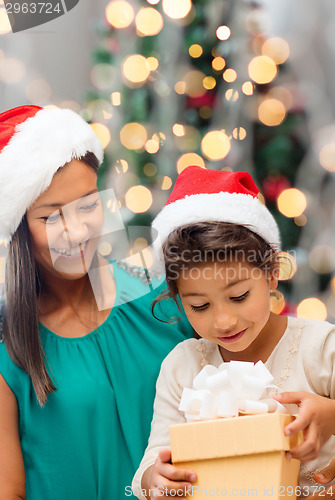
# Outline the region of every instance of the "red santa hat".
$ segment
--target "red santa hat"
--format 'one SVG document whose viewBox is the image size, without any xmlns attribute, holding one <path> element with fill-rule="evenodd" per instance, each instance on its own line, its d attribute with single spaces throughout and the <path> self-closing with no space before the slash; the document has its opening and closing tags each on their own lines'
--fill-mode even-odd
<svg viewBox="0 0 335 500">
<path fill-rule="evenodd" d="M 103 157 L 103 149 L 100 142 L 90 126 L 79 115 L 68 109 L 49 108 L 45 109 L 37 106 L 27 105 L 12 109 L 0 114 L 0 239 L 9 240 L 17 228 L 26 211 L 40 195 L 48 188 L 56 171 L 74 158 L 80 159 L 88 152 L 93 152 L 101 164 Z"/>
<path fill-rule="evenodd" d="M 258 189 L 249 173 L 245 172 L 233 172 L 209 170 L 196 166 L 190 166 L 181 172 L 165 206 L 153 221 L 152 225 L 154 239 L 156 230 L 159 238 L 159 245 L 163 244 L 171 232 L 181 226 L 192 223 L 212 221 L 219 221 L 232 223 L 244 226 L 260 236 L 276 249 L 280 247 L 280 237 L 278 227 L 272 215 L 262 202 L 258 198 Z"/>
</svg>

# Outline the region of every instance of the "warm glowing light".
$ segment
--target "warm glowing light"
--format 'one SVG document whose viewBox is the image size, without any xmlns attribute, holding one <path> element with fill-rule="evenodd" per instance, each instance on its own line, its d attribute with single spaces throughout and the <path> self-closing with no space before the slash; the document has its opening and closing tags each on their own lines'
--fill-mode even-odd
<svg viewBox="0 0 335 500">
<path fill-rule="evenodd" d="M 201 148 L 202 152 L 208 159 L 213 160 L 219 160 L 225 158 L 229 152 L 230 148 L 230 141 L 228 137 L 225 132 L 221 131 L 212 131 L 207 133 L 204 137 L 201 142 Z"/>
<path fill-rule="evenodd" d="M 258 117 L 261 122 L 268 126 L 276 126 L 280 124 L 284 120 L 286 113 L 285 107 L 282 102 L 276 99 L 266 99 L 262 101 L 258 108 Z"/>
<path fill-rule="evenodd" d="M 143 166 L 143 171 L 146 176 L 150 177 L 154 176 L 157 172 L 157 167 L 154 163 L 150 163 L 150 162 Z"/>
<path fill-rule="evenodd" d="M 317 298 L 311 297 L 313 298 L 308 298 L 301 301 L 297 308 L 297 316 L 301 318 L 314 319 L 322 321 L 326 320 L 327 316 L 327 309 L 325 305 L 322 301 Z"/>
<path fill-rule="evenodd" d="M 249 77 L 257 83 L 259 84 L 263 84 L 271 82 L 277 75 L 277 67 L 274 61 L 270 57 L 261 55 L 263 56 L 257 56 L 252 59 L 248 65 L 248 69 Z"/>
<path fill-rule="evenodd" d="M 305 195 L 299 190 L 295 188 L 289 188 L 281 192 L 277 200 L 278 209 L 281 213 L 287 217 L 296 217 L 301 215 L 305 210 L 307 205 L 307 201 Z"/>
<path fill-rule="evenodd" d="M 152 36 L 156 35 L 160 32 L 163 27 L 164 23 L 163 18 L 159 11 L 157 9 L 150 7 L 144 7 L 139 10 L 136 16 L 135 20 L 137 29 L 139 34 L 143 36 Z"/>
<path fill-rule="evenodd" d="M 216 81 L 214 77 L 208 76 L 206 77 L 205 77 L 203 81 L 203 85 L 205 89 L 209 90 L 213 89 L 216 85 Z"/>
<path fill-rule="evenodd" d="M 175 90 L 177 94 L 181 95 L 185 93 L 186 89 L 186 82 L 184 81 L 180 81 L 175 84 Z"/>
<path fill-rule="evenodd" d="M 248 96 L 253 95 L 253 89 L 254 91 L 253 85 L 251 81 L 247 81 L 243 83 L 242 87 L 242 91 L 244 94 Z"/>
<path fill-rule="evenodd" d="M 297 226 L 301 227 L 305 226 L 307 222 L 307 218 L 305 214 L 303 214 L 299 216 L 294 218 L 294 221 Z"/>
<path fill-rule="evenodd" d="M 310 252 L 309 257 L 309 262 L 312 269 L 317 272 L 321 274 L 326 274 L 330 273 L 335 270 L 335 250 L 330 246 L 325 244 L 321 244 L 313 247 Z"/>
<path fill-rule="evenodd" d="M 295 259 L 293 255 L 283 251 L 278 253 L 279 268 L 279 272 L 278 279 L 282 281 L 291 279 L 295 274 L 297 270 L 297 264 Z"/>
<path fill-rule="evenodd" d="M 223 74 L 223 79 L 227 82 L 232 82 L 236 80 L 237 76 L 237 74 L 235 70 L 230 68 L 228 69 L 226 69 Z"/>
<path fill-rule="evenodd" d="M 270 311 L 276 314 L 280 314 L 283 310 L 285 306 L 285 300 L 283 295 L 280 291 L 276 290 L 270 293 Z"/>
<path fill-rule="evenodd" d="M 125 58 L 122 64 L 122 70 L 123 74 L 128 81 L 132 83 L 139 84 L 143 84 L 147 79 L 150 73 L 150 66 L 146 58 L 139 54 L 134 54 Z"/>
<path fill-rule="evenodd" d="M 186 85 L 185 93 L 191 97 L 201 97 L 206 91 L 203 85 L 203 81 L 206 75 L 200 71 L 196 70 L 192 70 L 187 72 L 184 78 Z"/>
<path fill-rule="evenodd" d="M 135 122 L 130 122 L 122 127 L 120 134 L 120 138 L 121 142 L 126 148 L 132 150 L 142 149 L 147 140 L 147 133 L 145 127 L 139 123 Z"/>
<path fill-rule="evenodd" d="M 160 0 L 147 0 L 148 3 L 152 5 L 154 5 L 158 4 Z"/>
<path fill-rule="evenodd" d="M 3 82 L 7 84 L 16 83 L 20 81 L 24 77 L 26 70 L 24 63 L 20 59 L 12 58 L 5 58 L 2 62 L 0 66 L 0 78 Z"/>
<path fill-rule="evenodd" d="M 142 213 L 147 211 L 151 206 L 153 201 L 151 191 L 146 187 L 142 185 L 138 185 L 130 188 L 127 192 L 125 196 L 125 201 L 126 205 L 129 209 L 135 213 Z"/>
<path fill-rule="evenodd" d="M 290 109 L 293 103 L 293 98 L 291 93 L 287 88 L 279 86 L 277 86 L 270 89 L 267 95 L 269 97 L 274 98 L 280 101 L 281 101 L 284 106 L 286 111 Z"/>
<path fill-rule="evenodd" d="M 176 124 L 178 123 L 174 124 L 172 128 L 174 135 L 180 137 L 185 135 L 185 129 L 183 125 L 181 124 Z"/>
<path fill-rule="evenodd" d="M 239 95 L 238 91 L 233 89 L 228 89 L 225 93 L 225 97 L 227 101 L 232 101 L 234 102 L 238 99 Z"/>
<path fill-rule="evenodd" d="M 150 154 L 154 154 L 158 152 L 159 148 L 159 143 L 158 141 L 153 139 L 149 139 L 146 143 L 145 146 L 145 150 Z"/>
<path fill-rule="evenodd" d="M 168 176 L 164 176 L 163 181 L 161 187 L 162 190 L 167 190 L 171 188 L 172 184 L 172 179 Z"/>
<path fill-rule="evenodd" d="M 230 37 L 231 33 L 231 31 L 229 27 L 224 25 L 217 28 L 216 33 L 217 38 L 220 40 L 226 40 Z"/>
<path fill-rule="evenodd" d="M 112 251 L 112 246 L 110 242 L 106 241 L 102 242 L 98 245 L 98 251 L 101 256 L 105 257 L 109 255 Z"/>
<path fill-rule="evenodd" d="M 32 103 L 37 104 L 43 104 L 49 101 L 51 96 L 51 90 L 50 86 L 46 80 L 42 79 L 34 79 L 29 82 L 26 87 L 26 94 L 28 98 Z"/>
<path fill-rule="evenodd" d="M 97 136 L 101 143 L 104 149 L 105 148 L 106 148 L 109 143 L 111 139 L 111 135 L 109 129 L 104 125 L 100 123 L 94 123 L 90 124 L 94 132 Z"/>
<path fill-rule="evenodd" d="M 215 71 L 219 71 L 223 70 L 226 64 L 226 63 L 225 59 L 219 56 L 218 56 L 214 58 L 212 62 L 212 66 Z"/>
<path fill-rule="evenodd" d="M 158 66 L 159 66 L 159 62 L 157 58 L 152 56 L 147 58 L 147 61 L 149 65 L 150 71 L 154 71 L 157 70 Z"/>
<path fill-rule="evenodd" d="M 335 143 L 333 142 L 325 145 L 321 150 L 319 154 L 319 160 L 322 167 L 331 172 L 335 172 Z"/>
<path fill-rule="evenodd" d="M 113 106 L 117 106 L 121 105 L 121 93 L 119 92 L 113 92 L 111 95 L 111 102 Z"/>
<path fill-rule="evenodd" d="M 186 17 L 189 13 L 192 7 L 192 3 L 191 0 L 163 0 L 162 3 L 163 10 L 167 16 L 173 19 L 181 19 Z"/>
<path fill-rule="evenodd" d="M 179 175 L 183 170 L 189 166 L 193 165 L 198 166 L 202 168 L 206 168 L 205 163 L 202 157 L 195 153 L 190 152 L 192 153 L 186 153 L 184 154 L 178 159 L 177 164 L 177 171 Z"/>
<path fill-rule="evenodd" d="M 0 8 L 0 35 L 4 35 L 10 33 L 12 30 L 7 13 L 6 9 L 4 8 Z"/>
<path fill-rule="evenodd" d="M 247 134 L 246 129 L 242 127 L 238 127 L 233 130 L 232 134 L 234 138 L 240 140 L 244 140 Z"/>
<path fill-rule="evenodd" d="M 122 173 L 126 173 L 128 170 L 129 166 L 127 161 L 123 159 L 121 159 L 117 161 L 115 165 L 116 172 L 120 174 Z"/>
<path fill-rule="evenodd" d="M 122 29 L 128 27 L 132 22 L 134 18 L 134 12 L 133 8 L 129 3 L 124 0 L 112 0 L 107 6 L 105 11 L 107 20 L 111 26 L 117 29 Z"/>
<path fill-rule="evenodd" d="M 203 48 L 198 44 L 194 44 L 189 47 L 189 55 L 194 58 L 199 58 L 203 53 Z"/>
<path fill-rule="evenodd" d="M 262 54 L 269 57 L 277 64 L 281 64 L 285 62 L 289 56 L 290 52 L 289 46 L 287 42 L 281 38 L 277 37 L 267 39 L 262 46 Z"/>
</svg>

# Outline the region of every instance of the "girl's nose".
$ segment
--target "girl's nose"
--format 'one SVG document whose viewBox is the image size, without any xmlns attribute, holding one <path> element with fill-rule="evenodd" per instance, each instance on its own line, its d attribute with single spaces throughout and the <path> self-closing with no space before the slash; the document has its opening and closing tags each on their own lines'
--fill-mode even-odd
<svg viewBox="0 0 335 500">
<path fill-rule="evenodd" d="M 238 321 L 238 319 L 236 315 L 231 311 L 227 310 L 222 310 L 220 307 L 220 310 L 216 311 L 214 315 L 214 318 L 213 325 L 215 329 L 224 331 L 224 332 L 232 330 L 236 325 Z"/>
</svg>

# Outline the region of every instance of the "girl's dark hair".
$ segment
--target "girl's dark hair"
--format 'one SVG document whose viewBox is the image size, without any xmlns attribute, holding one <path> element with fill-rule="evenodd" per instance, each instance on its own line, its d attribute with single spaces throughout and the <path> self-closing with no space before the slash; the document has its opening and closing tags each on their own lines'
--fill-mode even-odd
<svg viewBox="0 0 335 500">
<path fill-rule="evenodd" d="M 54 392 L 56 389 L 48 373 L 45 362 L 46 361 L 40 338 L 38 324 L 38 312 L 37 299 L 42 287 L 42 278 L 34 258 L 27 219 L 25 215 L 10 241 L 6 263 L 5 302 L 3 310 L 3 329 L 2 334 L 8 353 L 12 360 L 30 376 L 39 403 L 42 407 L 47 399 L 47 394 Z M 98 172 L 99 162 L 93 153 L 89 152 L 79 159 Z"/>
<path fill-rule="evenodd" d="M 215 263 L 243 262 L 250 266 L 260 268 L 267 277 L 279 267 L 278 258 L 278 251 L 260 236 L 244 226 L 219 221 L 217 222 L 204 222 L 194 223 L 182 226 L 171 232 L 163 245 L 167 290 L 161 293 L 153 302 L 152 311 L 161 300 L 172 298 L 180 309 L 180 304 L 177 298 L 178 294 L 177 281 L 183 270 L 210 262 Z"/>
</svg>

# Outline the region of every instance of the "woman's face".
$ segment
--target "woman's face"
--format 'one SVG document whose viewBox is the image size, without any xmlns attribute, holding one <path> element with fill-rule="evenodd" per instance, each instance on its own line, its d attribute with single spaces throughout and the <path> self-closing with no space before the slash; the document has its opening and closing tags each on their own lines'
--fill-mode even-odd
<svg viewBox="0 0 335 500">
<path fill-rule="evenodd" d="M 34 203 L 27 211 L 27 218 L 32 244 L 34 256 L 38 264 L 42 274 L 70 279 L 76 279 L 86 274 L 91 264 L 97 245 L 97 241 L 103 222 L 103 218 L 101 202 L 97 188 L 97 175 L 93 168 L 81 161 L 74 159 L 55 174 L 49 187 Z"/>
</svg>

